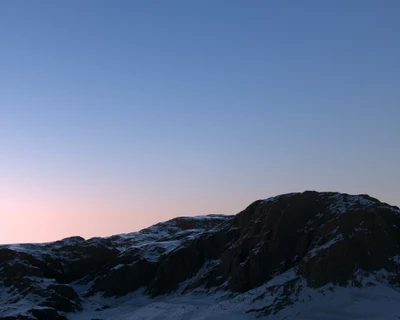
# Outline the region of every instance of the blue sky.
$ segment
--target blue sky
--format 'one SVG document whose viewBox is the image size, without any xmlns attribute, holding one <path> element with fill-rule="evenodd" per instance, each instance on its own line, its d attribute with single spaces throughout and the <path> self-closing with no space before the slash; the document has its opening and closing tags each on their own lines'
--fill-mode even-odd
<svg viewBox="0 0 400 320">
<path fill-rule="evenodd" d="M 351 193 L 367 193 L 391 204 L 400 205 L 400 150 L 399 146 L 400 92 L 400 1 L 57 1 L 1 1 L 0 8 L 0 215 L 8 234 L 0 242 L 45 241 L 75 234 L 90 236 L 132 231 L 175 216 L 214 213 L 237 213 L 253 200 L 291 191 L 316 190 L 333 190 Z M 42 226 L 37 233 L 31 226 L 15 223 L 28 217 Z M 83 220 L 93 223 L 89 231 Z M 50 217 L 55 218 L 52 224 L 44 223 Z"/>
</svg>

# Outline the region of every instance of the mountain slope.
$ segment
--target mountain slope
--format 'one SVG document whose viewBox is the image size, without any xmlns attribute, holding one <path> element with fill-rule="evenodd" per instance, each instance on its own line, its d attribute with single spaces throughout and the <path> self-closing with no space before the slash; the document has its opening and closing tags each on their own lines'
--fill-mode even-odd
<svg viewBox="0 0 400 320">
<path fill-rule="evenodd" d="M 400 316 L 394 307 L 400 300 L 397 290 L 400 284 L 400 210 L 366 195 L 357 196 L 337 193 L 322 193 L 307 191 L 257 201 L 235 216 L 218 215 L 177 218 L 134 233 L 86 240 L 77 236 L 52 243 L 0 246 L 0 319 L 152 319 L 213 319 L 224 317 L 250 320 L 261 315 L 268 315 L 273 318 L 314 319 L 319 318 L 331 319 L 355 318 L 358 311 L 365 318 L 365 310 L 371 309 L 369 316 L 390 318 Z M 335 306 L 342 306 L 339 311 Z"/>
</svg>

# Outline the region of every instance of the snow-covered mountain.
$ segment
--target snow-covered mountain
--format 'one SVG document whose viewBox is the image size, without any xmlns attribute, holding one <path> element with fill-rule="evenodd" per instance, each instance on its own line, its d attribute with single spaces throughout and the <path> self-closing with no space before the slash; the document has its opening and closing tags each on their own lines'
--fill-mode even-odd
<svg viewBox="0 0 400 320">
<path fill-rule="evenodd" d="M 124 319 L 160 320 L 165 319 L 255 319 L 263 316 L 269 319 L 400 319 L 400 210 L 366 195 L 308 192 L 294 193 L 257 201 L 235 216 L 215 215 L 177 218 L 134 233 L 85 240 L 77 236 L 52 243 L 11 245 L 0 246 L 0 319 L 12 320 L 17 319 L 69 319 L 73 320 Z"/>
</svg>

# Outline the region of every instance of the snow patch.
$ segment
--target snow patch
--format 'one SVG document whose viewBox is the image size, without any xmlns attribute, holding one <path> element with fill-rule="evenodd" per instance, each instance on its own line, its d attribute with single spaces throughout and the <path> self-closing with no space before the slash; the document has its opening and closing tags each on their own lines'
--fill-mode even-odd
<svg viewBox="0 0 400 320">
<path fill-rule="evenodd" d="M 315 257 L 319 252 L 330 247 L 337 242 L 342 241 L 344 238 L 342 234 L 339 234 L 334 238 L 330 240 L 326 243 L 320 246 L 309 251 L 309 254 L 311 258 Z"/>
</svg>

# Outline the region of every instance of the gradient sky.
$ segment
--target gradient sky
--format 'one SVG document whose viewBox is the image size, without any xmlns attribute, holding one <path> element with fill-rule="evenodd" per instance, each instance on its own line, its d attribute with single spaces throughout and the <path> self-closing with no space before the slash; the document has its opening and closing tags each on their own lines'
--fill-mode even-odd
<svg viewBox="0 0 400 320">
<path fill-rule="evenodd" d="M 254 200 L 292 191 L 314 190 L 369 194 L 393 205 L 400 205 L 400 0 L 366 1 L 174 1 L 4 1 L 0 6 L 0 243 L 51 241 L 73 235 L 88 237 L 135 231 L 150 225 L 176 216 L 239 212 Z"/>
</svg>

